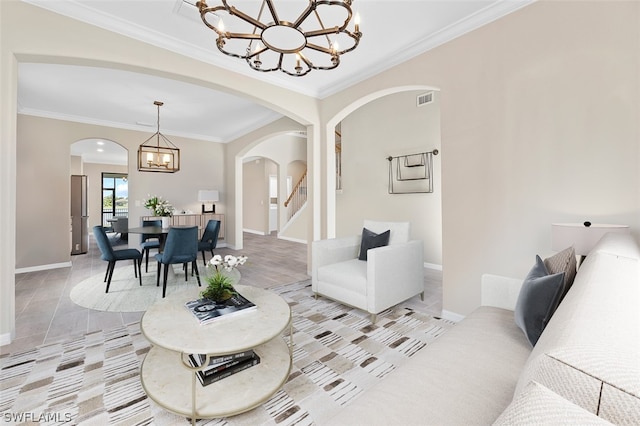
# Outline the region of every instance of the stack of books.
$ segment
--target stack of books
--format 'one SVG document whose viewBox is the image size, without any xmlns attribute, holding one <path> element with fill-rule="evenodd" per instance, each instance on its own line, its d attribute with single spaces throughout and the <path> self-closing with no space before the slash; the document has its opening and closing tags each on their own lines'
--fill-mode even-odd
<svg viewBox="0 0 640 426">
<path fill-rule="evenodd" d="M 208 365 L 196 373 L 200 383 L 204 386 L 216 382 L 260 363 L 260 357 L 252 350 L 229 355 L 214 357 L 210 357 Z M 200 354 L 190 354 L 189 361 L 193 367 L 202 367 L 206 362 L 206 355 Z"/>
</svg>

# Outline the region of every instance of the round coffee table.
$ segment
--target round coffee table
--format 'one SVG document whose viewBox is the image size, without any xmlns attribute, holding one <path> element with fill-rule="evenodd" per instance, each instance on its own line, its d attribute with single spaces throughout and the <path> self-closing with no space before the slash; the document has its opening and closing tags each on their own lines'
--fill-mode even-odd
<svg viewBox="0 0 640 426">
<path fill-rule="evenodd" d="M 168 411 L 191 418 L 193 424 L 197 419 L 227 417 L 251 410 L 267 401 L 287 381 L 292 365 L 291 309 L 282 297 L 270 291 L 249 286 L 235 285 L 236 291 L 258 306 L 256 310 L 236 314 L 227 318 L 223 316 L 211 323 L 202 325 L 185 306 L 186 302 L 198 299 L 201 289 L 196 287 L 172 294 L 151 306 L 145 313 L 141 321 L 141 332 L 153 345 L 144 360 L 141 369 L 141 382 L 144 390 L 152 400 Z M 188 354 L 205 354 L 216 356 L 238 353 L 252 349 L 260 356 L 261 363 L 204 387 L 196 380 L 196 372 L 185 364 Z M 282 333 L 289 326 L 289 345 L 282 337 Z"/>
</svg>

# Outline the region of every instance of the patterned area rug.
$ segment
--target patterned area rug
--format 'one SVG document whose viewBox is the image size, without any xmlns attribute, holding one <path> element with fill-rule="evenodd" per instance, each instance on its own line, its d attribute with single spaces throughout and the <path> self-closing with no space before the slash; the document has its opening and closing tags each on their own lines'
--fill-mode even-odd
<svg viewBox="0 0 640 426">
<path fill-rule="evenodd" d="M 271 289 L 286 299 L 292 308 L 294 336 L 294 363 L 288 382 L 265 404 L 247 413 L 224 419 L 198 420 L 197 425 L 306 425 L 321 424 L 372 386 L 391 374 L 407 360 L 453 326 L 452 322 L 436 318 L 401 305 L 379 314 L 376 324 L 372 325 L 365 313 L 323 298 L 314 299 L 309 280 Z M 140 365 L 150 345 L 140 333 L 139 322 L 126 327 L 93 333 L 57 344 L 44 345 L 29 351 L 1 356 L 0 410 L 3 423 L 18 424 L 22 423 L 96 425 L 188 425 L 189 419 L 166 412 L 147 397 L 141 386 L 139 376 Z"/>
</svg>

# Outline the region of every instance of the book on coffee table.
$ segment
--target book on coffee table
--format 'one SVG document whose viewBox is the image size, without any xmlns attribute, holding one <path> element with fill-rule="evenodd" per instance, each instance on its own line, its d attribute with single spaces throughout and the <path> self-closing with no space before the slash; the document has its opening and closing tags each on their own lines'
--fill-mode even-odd
<svg viewBox="0 0 640 426">
<path fill-rule="evenodd" d="M 235 295 L 223 302 L 216 302 L 205 298 L 192 301 L 186 302 L 186 306 L 199 321 L 202 324 L 206 324 L 223 317 L 228 317 L 245 312 L 249 312 L 258 308 L 256 305 L 241 295 L 236 293 Z"/>
<path fill-rule="evenodd" d="M 245 351 L 228 355 L 210 357 L 207 365 L 201 371 L 206 376 L 212 375 L 225 369 L 236 365 L 254 356 L 255 352 L 252 350 Z M 207 361 L 206 355 L 202 354 L 191 354 L 189 355 L 191 366 L 203 367 Z"/>
<path fill-rule="evenodd" d="M 201 384 L 204 386 L 208 385 L 226 378 L 245 370 L 260 363 L 260 357 L 255 352 L 251 351 L 251 355 L 245 358 L 241 358 L 223 363 L 217 367 L 209 368 L 209 365 L 206 370 L 197 371 L 196 375 Z M 197 367 L 200 359 L 200 355 L 189 355 L 189 361 L 192 366 Z"/>
</svg>

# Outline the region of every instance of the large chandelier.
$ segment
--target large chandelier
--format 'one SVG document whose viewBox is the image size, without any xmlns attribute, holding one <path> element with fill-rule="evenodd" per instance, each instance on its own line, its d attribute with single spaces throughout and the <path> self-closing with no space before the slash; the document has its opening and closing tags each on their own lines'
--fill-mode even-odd
<svg viewBox="0 0 640 426">
<path fill-rule="evenodd" d="M 218 5 L 208 6 L 205 0 L 201 0 L 196 3 L 204 24 L 218 34 L 216 45 L 220 51 L 229 56 L 245 59 L 249 66 L 256 71 L 267 72 L 279 70 L 293 76 L 304 76 L 314 69 L 334 69 L 339 65 L 341 55 L 353 50 L 358 46 L 361 36 L 358 15 L 354 16 L 351 8 L 352 0 L 315 0 L 287 2 L 287 10 L 276 11 L 274 0 L 262 0 L 259 9 L 254 13 L 244 12 L 233 6 L 229 0 L 217 0 Z M 353 30 L 347 29 L 353 19 Z"/>
<path fill-rule="evenodd" d="M 153 104 L 157 106 L 157 131 L 138 147 L 138 171 L 174 173 L 180 170 L 180 150 L 168 139 L 160 132 L 160 107 L 164 103 L 156 100 Z"/>
</svg>

